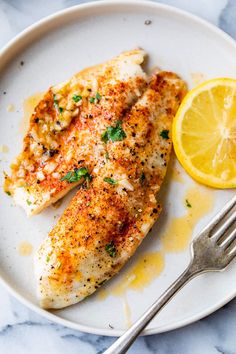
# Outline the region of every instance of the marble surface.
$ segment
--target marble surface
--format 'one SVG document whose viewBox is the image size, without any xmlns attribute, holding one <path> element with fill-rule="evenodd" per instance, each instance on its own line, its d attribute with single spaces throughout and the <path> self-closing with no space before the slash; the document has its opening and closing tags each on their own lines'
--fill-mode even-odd
<svg viewBox="0 0 236 354">
<path fill-rule="evenodd" d="M 115 339 L 106 337 L 87 334 L 65 328 L 48 321 L 29 310 L 8 294 L 4 288 L 0 287 L 0 354 L 10 353 L 25 354 L 29 353 L 34 354 L 44 353 L 51 354 L 87 354 L 102 353 Z M 171 332 L 138 339 L 129 352 L 134 354 L 215 354 L 219 353 L 226 354 L 236 354 L 236 339 L 235 335 L 236 325 L 236 299 L 212 315 L 190 326 Z M 41 18 L 61 9 L 75 5 L 83 1 L 74 0 L 0 0 L 0 47 L 7 43 L 11 38 L 28 26 Z M 202 17 L 223 29 L 236 39 L 236 0 L 161 0 L 158 2 L 169 4 L 183 9 Z"/>
</svg>

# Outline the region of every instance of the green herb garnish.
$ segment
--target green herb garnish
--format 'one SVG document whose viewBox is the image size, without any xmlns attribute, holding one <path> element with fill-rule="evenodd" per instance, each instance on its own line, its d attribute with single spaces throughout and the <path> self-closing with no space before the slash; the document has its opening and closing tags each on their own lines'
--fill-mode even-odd
<svg viewBox="0 0 236 354">
<path fill-rule="evenodd" d="M 86 167 L 82 167 L 78 169 L 76 169 L 73 171 L 69 171 L 66 175 L 61 178 L 61 181 L 66 181 L 70 183 L 73 183 L 79 181 L 83 176 L 87 183 L 88 184 L 90 180 L 91 182 L 91 177 L 89 173 L 87 168 Z"/>
<path fill-rule="evenodd" d="M 105 157 L 106 161 L 110 160 L 109 159 L 109 154 L 106 150 Z"/>
<path fill-rule="evenodd" d="M 102 97 L 98 92 L 97 92 L 95 97 L 97 101 L 100 101 Z"/>
<path fill-rule="evenodd" d="M 98 92 L 97 92 L 95 96 L 96 97 L 90 97 L 89 100 L 90 103 L 96 103 L 100 101 L 102 97 Z"/>
<path fill-rule="evenodd" d="M 50 258 L 47 254 L 46 260 L 47 264 L 50 260 Z"/>
<path fill-rule="evenodd" d="M 162 138 L 167 140 L 168 138 L 169 140 L 169 130 L 162 130 L 160 134 L 160 135 Z"/>
<path fill-rule="evenodd" d="M 58 100 L 56 99 L 56 95 L 54 93 L 53 97 L 54 105 L 58 105 Z"/>
<path fill-rule="evenodd" d="M 144 172 L 142 172 L 139 179 L 141 186 L 145 185 L 144 184 L 145 178 L 146 178 Z"/>
<path fill-rule="evenodd" d="M 11 196 L 11 193 L 9 191 L 5 191 L 5 193 L 9 196 Z"/>
<path fill-rule="evenodd" d="M 106 244 L 105 249 L 108 254 L 113 258 L 116 256 L 116 249 L 115 245 L 113 241 L 109 242 L 111 243 Z"/>
<path fill-rule="evenodd" d="M 54 106 L 57 110 L 58 108 L 58 100 L 56 99 L 56 95 L 53 95 Z"/>
<path fill-rule="evenodd" d="M 92 180 L 92 178 L 90 174 L 88 174 L 84 176 L 87 186 L 87 189 L 89 189 L 91 180 Z"/>
<path fill-rule="evenodd" d="M 31 205 L 33 203 L 31 201 L 27 199 L 26 201 L 28 205 Z"/>
<path fill-rule="evenodd" d="M 186 202 L 186 206 L 189 208 L 193 207 L 192 206 L 189 202 L 187 198 L 185 201 Z"/>
<path fill-rule="evenodd" d="M 76 101 L 76 103 L 80 101 L 81 99 L 82 101 L 82 96 L 78 95 L 74 94 L 76 95 L 73 95 L 72 99 L 73 99 L 75 103 Z"/>
<path fill-rule="evenodd" d="M 90 103 L 95 103 L 95 97 L 90 97 L 89 100 Z"/>
<path fill-rule="evenodd" d="M 110 140 L 113 142 L 117 141 L 121 141 L 126 138 L 126 134 L 122 128 L 122 122 L 120 121 L 118 121 L 115 126 L 111 126 L 107 127 L 106 131 L 101 135 L 101 140 L 105 143 L 106 143 Z"/>
<path fill-rule="evenodd" d="M 56 100 L 56 95 L 53 95 L 54 106 L 59 113 L 61 114 L 63 112 L 63 108 L 58 106 L 60 105 L 59 104 L 57 98 Z"/>
<path fill-rule="evenodd" d="M 106 176 L 103 180 L 108 183 L 112 185 L 116 185 L 118 182 L 115 180 L 111 178 L 107 177 Z"/>
</svg>

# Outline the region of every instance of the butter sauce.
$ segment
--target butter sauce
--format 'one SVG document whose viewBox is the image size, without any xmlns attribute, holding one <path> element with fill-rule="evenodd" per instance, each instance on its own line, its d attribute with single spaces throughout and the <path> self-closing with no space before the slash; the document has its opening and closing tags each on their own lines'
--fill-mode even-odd
<svg viewBox="0 0 236 354">
<path fill-rule="evenodd" d="M 188 189 L 185 195 L 183 202 L 186 208 L 186 212 L 183 216 L 174 218 L 168 223 L 161 240 L 163 246 L 164 252 L 177 252 L 184 251 L 187 247 L 191 238 L 193 230 L 196 225 L 202 216 L 208 213 L 212 210 L 214 202 L 213 193 L 210 189 L 198 186 L 193 186 Z M 189 202 L 190 206 L 186 206 Z"/>
<path fill-rule="evenodd" d="M 31 244 L 27 241 L 23 241 L 25 242 L 21 242 L 18 248 L 18 251 L 21 256 L 30 256 L 32 254 L 33 248 Z"/>
<path fill-rule="evenodd" d="M 180 171 L 177 167 L 174 167 L 170 173 L 171 179 L 172 180 L 175 182 L 179 183 L 183 183 L 184 181 L 183 177 Z"/>
<path fill-rule="evenodd" d="M 6 145 L 0 145 L 0 153 L 8 153 L 9 151 L 9 147 Z"/>
<path fill-rule="evenodd" d="M 8 104 L 7 108 L 7 112 L 14 112 L 15 111 L 15 107 L 14 104 L 10 103 L 12 104 Z"/>
<path fill-rule="evenodd" d="M 24 100 L 23 105 L 23 110 L 24 112 L 23 117 L 20 123 L 19 130 L 22 136 L 25 136 L 29 127 L 29 124 L 30 118 L 33 113 L 35 108 L 44 95 L 44 93 L 37 93 L 35 94 L 30 96 Z"/>
<path fill-rule="evenodd" d="M 119 283 L 108 288 L 110 289 L 104 288 L 98 292 L 98 296 L 100 299 L 104 299 L 111 294 L 115 296 L 122 296 L 129 289 L 138 290 L 142 290 L 148 285 L 161 273 L 164 268 L 164 258 L 162 252 L 156 251 L 158 252 L 149 252 L 142 255 L 138 258 L 133 267 L 124 275 Z"/>
</svg>

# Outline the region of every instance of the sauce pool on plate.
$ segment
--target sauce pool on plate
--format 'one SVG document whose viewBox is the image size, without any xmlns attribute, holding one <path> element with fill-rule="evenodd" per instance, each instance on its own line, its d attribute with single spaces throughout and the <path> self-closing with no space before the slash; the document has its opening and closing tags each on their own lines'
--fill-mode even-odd
<svg viewBox="0 0 236 354">
<path fill-rule="evenodd" d="M 24 114 L 22 119 L 20 123 L 19 130 L 21 135 L 24 137 L 28 129 L 29 125 L 30 118 L 33 113 L 35 108 L 42 98 L 43 98 L 44 94 L 45 93 L 37 93 L 35 94 L 30 96 L 24 100 L 23 104 L 23 108 Z"/>
<path fill-rule="evenodd" d="M 31 244 L 27 241 L 23 241 L 25 242 L 21 242 L 18 248 L 18 251 L 21 256 L 30 256 L 32 254 L 33 248 Z"/>
<path fill-rule="evenodd" d="M 214 202 L 214 195 L 212 191 L 202 187 L 198 186 L 192 186 L 187 190 L 183 201 L 185 205 L 186 209 L 186 213 L 182 216 L 171 219 L 167 225 L 166 229 L 163 234 L 161 242 L 163 246 L 164 252 L 179 252 L 183 251 L 188 247 L 194 228 L 198 222 L 201 218 L 212 210 Z"/>
</svg>

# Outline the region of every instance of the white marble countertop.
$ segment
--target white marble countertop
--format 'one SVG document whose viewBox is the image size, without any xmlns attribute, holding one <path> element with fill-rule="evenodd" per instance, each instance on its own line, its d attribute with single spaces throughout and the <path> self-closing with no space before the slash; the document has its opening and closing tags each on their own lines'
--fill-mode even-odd
<svg viewBox="0 0 236 354">
<path fill-rule="evenodd" d="M 92 335 L 65 328 L 46 320 L 28 309 L 8 294 L 4 288 L 0 287 L 0 354 L 10 353 L 25 354 L 29 353 L 34 354 L 42 353 L 53 354 L 83 354 L 102 353 L 113 342 L 114 338 Z M 150 354 L 154 353 L 163 354 L 236 354 L 236 338 L 235 334 L 236 324 L 236 299 L 212 315 L 190 326 L 171 332 L 138 339 L 129 352 L 134 354 Z M 0 0 L 0 48 L 11 38 L 28 26 L 41 18 L 61 9 L 75 5 L 79 3 L 89 1 L 71 0 Z M 161 0 L 158 2 L 169 4 L 186 10 L 206 19 L 224 30 L 236 39 L 236 0 Z"/>
</svg>

